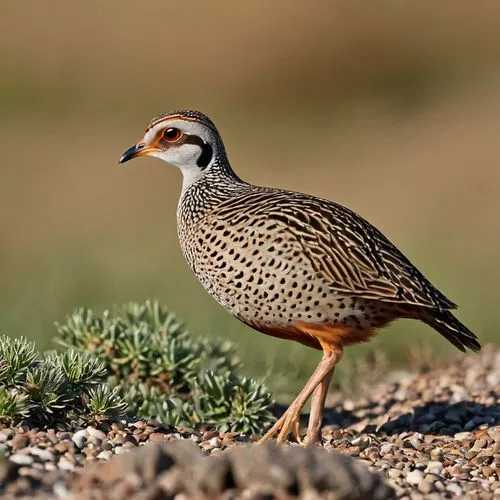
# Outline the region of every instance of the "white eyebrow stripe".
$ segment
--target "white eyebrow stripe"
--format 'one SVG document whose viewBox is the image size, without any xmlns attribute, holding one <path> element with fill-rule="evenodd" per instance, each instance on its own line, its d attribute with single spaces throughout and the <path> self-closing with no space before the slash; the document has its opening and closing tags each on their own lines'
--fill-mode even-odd
<svg viewBox="0 0 500 500">
<path fill-rule="evenodd" d="M 146 144 L 152 144 L 160 131 L 166 128 L 166 123 L 173 128 L 179 128 L 182 132 L 186 134 L 199 136 L 206 141 L 207 129 L 205 125 L 194 119 L 185 119 L 184 117 L 168 116 L 170 117 L 158 121 L 150 126 L 146 131 L 143 139 Z"/>
</svg>

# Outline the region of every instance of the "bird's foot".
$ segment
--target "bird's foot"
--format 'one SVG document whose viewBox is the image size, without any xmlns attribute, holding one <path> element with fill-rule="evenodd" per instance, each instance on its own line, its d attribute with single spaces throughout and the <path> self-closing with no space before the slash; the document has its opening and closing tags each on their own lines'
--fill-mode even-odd
<svg viewBox="0 0 500 500">
<path fill-rule="evenodd" d="M 301 438 L 299 430 L 300 422 L 300 412 L 303 407 L 292 404 L 286 411 L 258 442 L 259 444 L 273 438 L 277 433 L 278 435 L 276 439 L 278 444 L 285 442 L 289 434 L 293 432 L 294 436 L 298 443 L 303 444 L 303 440 Z"/>
</svg>

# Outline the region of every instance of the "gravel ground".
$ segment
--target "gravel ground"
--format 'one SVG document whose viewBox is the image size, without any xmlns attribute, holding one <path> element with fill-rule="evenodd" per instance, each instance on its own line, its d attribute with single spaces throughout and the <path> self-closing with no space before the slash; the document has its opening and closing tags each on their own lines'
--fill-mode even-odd
<svg viewBox="0 0 500 500">
<path fill-rule="evenodd" d="M 355 398 L 337 395 L 325 419 L 324 450 L 304 451 L 295 444 L 288 446 L 288 455 L 258 446 L 244 447 L 247 459 L 231 458 L 238 450 L 224 451 L 254 439 L 239 434 L 208 432 L 203 433 L 162 426 L 154 422 L 126 421 L 87 427 L 73 432 L 19 428 L 0 429 L 0 450 L 9 458 L 0 464 L 0 492 L 3 498 L 41 495 L 48 496 L 84 498 L 85 488 L 99 488 L 99 477 L 113 477 L 112 470 L 126 471 L 115 475 L 117 480 L 128 486 L 126 498 L 132 498 L 132 492 L 142 491 L 142 499 L 163 497 L 145 493 L 145 485 L 156 484 L 156 493 L 173 487 L 171 479 L 167 482 L 165 474 L 173 465 L 185 472 L 187 466 L 177 459 L 172 447 L 162 445 L 161 452 L 141 450 L 139 458 L 128 452 L 146 444 L 188 441 L 205 455 L 225 456 L 226 469 L 217 469 L 224 479 L 217 483 L 222 491 L 232 491 L 227 498 L 274 498 L 269 491 L 286 491 L 285 499 L 298 493 L 304 498 L 394 498 L 390 488 L 376 478 L 385 478 L 398 498 L 431 499 L 459 497 L 484 499 L 500 498 L 500 351 L 489 347 L 480 354 L 465 356 L 448 365 L 415 375 L 391 373 L 386 381 L 373 387 L 368 396 Z M 260 484 L 264 490 L 252 489 L 249 478 L 256 474 L 240 472 L 252 462 L 251 456 L 267 471 L 285 470 L 278 477 L 288 477 L 287 484 L 261 478 Z M 135 470 L 135 483 L 129 484 L 125 479 L 132 463 L 144 463 L 149 455 L 156 457 L 154 473 L 140 474 Z M 334 479 L 327 489 L 313 468 L 303 470 L 296 463 L 328 463 Z M 348 496 L 327 496 L 348 477 L 357 477 Z M 197 484 L 191 471 L 188 484 L 183 486 L 178 482 L 179 499 L 186 498 Z M 87 464 L 108 461 L 116 455 L 124 455 L 104 465 L 82 467 Z M 190 464 L 207 462 L 186 452 Z M 326 460 L 301 453 L 330 453 Z M 333 462 L 329 460 L 344 460 L 332 452 L 358 459 Z M 122 499 L 125 491 L 113 483 L 113 491 L 119 491 Z M 356 483 L 365 485 L 367 489 L 352 490 Z M 103 494 L 92 498 L 115 498 L 110 494 Z M 292 476 L 296 478 L 292 489 L 289 481 Z M 211 470 L 208 477 L 219 477 Z M 164 480 L 155 482 L 153 476 Z"/>
</svg>

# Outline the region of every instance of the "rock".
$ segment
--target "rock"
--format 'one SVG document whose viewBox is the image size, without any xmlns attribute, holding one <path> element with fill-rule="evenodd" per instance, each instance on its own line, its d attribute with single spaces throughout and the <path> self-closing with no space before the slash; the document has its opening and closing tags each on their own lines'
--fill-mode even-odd
<svg viewBox="0 0 500 500">
<path fill-rule="evenodd" d="M 62 454 L 66 452 L 70 449 L 70 445 L 73 446 L 70 441 L 63 441 L 54 445 L 55 450 Z"/>
<path fill-rule="evenodd" d="M 112 451 L 104 450 L 97 455 L 97 459 L 102 460 L 109 460 L 113 455 Z"/>
<path fill-rule="evenodd" d="M 209 440 L 209 443 L 212 448 L 220 448 L 222 444 L 222 442 L 220 438 L 218 437 L 214 437 Z"/>
<path fill-rule="evenodd" d="M 89 435 L 89 434 L 86 429 L 82 429 L 76 432 L 75 432 L 71 438 L 71 439 L 79 449 L 83 448 L 86 442 Z"/>
<path fill-rule="evenodd" d="M 36 447 L 32 447 L 28 450 L 31 455 L 36 457 L 43 461 L 54 461 L 56 457 L 55 456 L 52 452 L 46 449 L 44 449 Z"/>
<path fill-rule="evenodd" d="M 380 454 L 382 457 L 387 454 L 394 448 L 394 445 L 391 443 L 385 443 L 380 446 Z"/>
<path fill-rule="evenodd" d="M 100 441 L 102 441 L 106 440 L 107 436 L 104 432 L 95 428 L 89 425 L 86 429 L 88 435 Z"/>
<path fill-rule="evenodd" d="M 409 484 L 413 485 L 417 485 L 424 480 L 424 476 L 423 472 L 417 469 L 415 469 L 407 474 L 406 479 Z"/>
<path fill-rule="evenodd" d="M 18 465 L 30 465 L 34 462 L 34 458 L 31 456 L 25 453 L 18 453 L 11 455 L 9 458 L 10 461 Z"/>
<path fill-rule="evenodd" d="M 455 483 L 450 483 L 450 484 L 446 486 L 446 490 L 452 493 L 457 496 L 461 497 L 463 494 L 463 490 L 461 486 L 459 484 Z"/>
<path fill-rule="evenodd" d="M 152 442 L 162 442 L 166 440 L 166 435 L 162 433 L 158 432 L 154 432 L 150 434 L 149 439 Z"/>
<path fill-rule="evenodd" d="M 444 465 L 439 461 L 429 461 L 425 470 L 426 472 L 439 475 L 443 471 L 444 467 Z"/>
<path fill-rule="evenodd" d="M 22 448 L 24 448 L 29 445 L 30 440 L 29 436 L 25 434 L 17 434 L 12 440 L 10 443 L 11 448 L 16 451 Z"/>
<path fill-rule="evenodd" d="M 403 476 L 403 474 L 401 470 L 393 468 L 388 471 L 388 474 L 389 478 L 393 479 L 397 479 Z"/>
<path fill-rule="evenodd" d="M 427 495 L 432 492 L 434 491 L 434 483 L 428 480 L 424 479 L 418 484 L 418 488 L 423 494 Z"/>
<path fill-rule="evenodd" d="M 59 460 L 58 464 L 58 468 L 62 470 L 71 471 L 75 470 L 75 464 L 68 459 L 69 458 L 61 457 Z"/>
<path fill-rule="evenodd" d="M 268 445 L 246 445 L 234 447 L 225 452 L 220 452 L 217 458 L 203 457 L 198 447 L 190 439 L 169 441 L 140 448 L 126 455 L 111 458 L 108 462 L 86 468 L 75 481 L 73 491 L 76 495 L 93 485 L 98 487 L 100 491 L 116 491 L 117 485 L 123 483 L 123 478 L 135 478 L 133 483 L 129 483 L 128 497 L 132 496 L 136 490 L 147 484 L 146 499 L 149 494 L 174 496 L 184 492 L 189 498 L 209 498 L 222 497 L 223 492 L 229 489 L 242 492 L 257 491 L 273 494 L 295 491 L 305 493 L 310 490 L 335 492 L 335 498 L 350 500 L 365 498 L 380 500 L 392 497 L 393 491 L 382 479 L 357 463 L 352 458 L 326 452 L 318 448 L 308 448 Z"/>
<path fill-rule="evenodd" d="M 470 432 L 459 432 L 454 435 L 454 439 L 459 440 L 463 440 L 468 439 L 472 437 L 472 433 Z"/>
</svg>

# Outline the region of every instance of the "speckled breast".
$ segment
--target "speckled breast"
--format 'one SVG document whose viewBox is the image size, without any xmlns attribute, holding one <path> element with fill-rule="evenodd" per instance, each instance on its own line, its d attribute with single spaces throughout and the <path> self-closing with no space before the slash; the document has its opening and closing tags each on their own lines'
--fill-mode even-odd
<svg viewBox="0 0 500 500">
<path fill-rule="evenodd" d="M 369 320 L 367 308 L 362 304 L 363 300 L 338 295 L 323 278 L 318 275 L 302 250 L 298 241 L 292 238 L 286 228 L 273 220 L 261 219 L 232 225 L 216 217 L 207 216 L 192 226 L 179 231 L 181 247 L 190 266 L 207 291 L 225 308 L 242 321 L 260 330 L 290 330 L 296 322 L 362 325 Z"/>
</svg>

